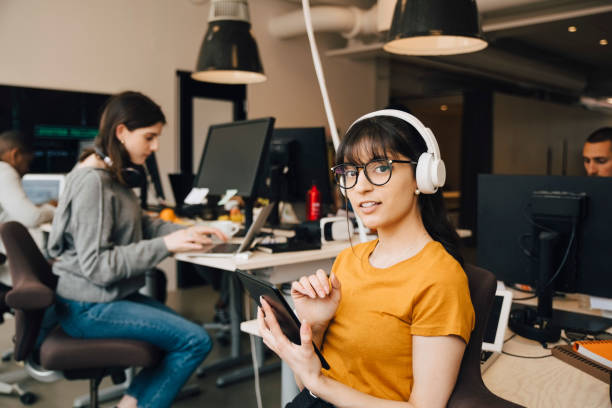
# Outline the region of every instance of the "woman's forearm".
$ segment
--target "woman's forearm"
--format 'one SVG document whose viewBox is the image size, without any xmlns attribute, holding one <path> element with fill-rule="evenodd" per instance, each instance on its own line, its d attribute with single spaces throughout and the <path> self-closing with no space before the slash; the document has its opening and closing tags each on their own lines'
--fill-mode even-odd
<svg viewBox="0 0 612 408">
<path fill-rule="evenodd" d="M 414 408 L 414 406 L 408 402 L 400 401 L 396 401 L 380 399 L 356 390 L 333 379 L 321 375 L 315 382 L 308 387 L 311 392 L 318 397 L 332 404 L 338 408 L 369 408 L 373 407 L 392 408 Z"/>
</svg>

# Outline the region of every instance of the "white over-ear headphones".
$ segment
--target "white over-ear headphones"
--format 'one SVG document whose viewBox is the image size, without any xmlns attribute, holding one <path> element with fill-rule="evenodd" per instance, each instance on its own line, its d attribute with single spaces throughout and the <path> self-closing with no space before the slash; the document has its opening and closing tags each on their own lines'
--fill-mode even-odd
<svg viewBox="0 0 612 408">
<path fill-rule="evenodd" d="M 388 116 L 397 118 L 405 121 L 414 127 L 426 143 L 427 151 L 421 154 L 418 160 L 416 171 L 416 177 L 417 187 L 421 194 L 432 194 L 436 192 L 438 188 L 444 185 L 446 178 L 446 171 L 444 163 L 441 158 L 439 148 L 433 132 L 429 128 L 425 127 L 423 123 L 411 114 L 399 110 L 389 109 L 385 109 L 372 112 L 362 116 L 352 123 L 349 130 L 356 124 L 363 120 L 381 116 Z M 343 189 L 339 189 L 344 193 Z"/>
</svg>

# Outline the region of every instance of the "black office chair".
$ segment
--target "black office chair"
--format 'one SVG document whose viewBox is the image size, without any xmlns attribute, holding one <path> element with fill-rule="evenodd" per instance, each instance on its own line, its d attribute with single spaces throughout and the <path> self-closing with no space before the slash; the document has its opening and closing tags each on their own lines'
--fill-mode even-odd
<svg viewBox="0 0 612 408">
<path fill-rule="evenodd" d="M 34 348 L 40 329 L 45 309 L 53 304 L 56 278 L 52 273 L 50 264 L 43 256 L 25 227 L 17 222 L 8 222 L 0 225 L 0 237 L 3 241 L 10 264 L 9 269 L 14 287 L 6 295 L 6 302 L 15 312 L 14 358 L 18 361 L 25 361 L 48 370 L 60 371 L 64 378 L 71 380 L 82 379 L 90 379 L 90 407 L 98 408 L 98 386 L 104 377 L 110 375 L 116 384 L 125 381 L 125 369 L 131 367 L 152 367 L 160 361 L 161 352 L 151 344 L 139 341 L 118 339 L 78 339 L 70 337 L 58 326 L 45 338 L 38 353 Z"/>
<path fill-rule="evenodd" d="M 500 398 L 487 389 L 482 379 L 480 363 L 483 335 L 490 313 L 497 286 L 496 278 L 491 272 L 473 265 L 466 264 L 464 269 L 467 274 L 471 298 L 475 313 L 475 326 L 471 334 L 470 340 L 465 350 L 456 384 L 447 405 L 448 408 L 523 408 L 522 406 Z"/>
</svg>

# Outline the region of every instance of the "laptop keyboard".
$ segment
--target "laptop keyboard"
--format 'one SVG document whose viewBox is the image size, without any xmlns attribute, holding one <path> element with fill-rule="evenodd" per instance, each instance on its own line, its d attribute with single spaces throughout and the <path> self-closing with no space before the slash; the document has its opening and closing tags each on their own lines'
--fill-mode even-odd
<svg viewBox="0 0 612 408">
<path fill-rule="evenodd" d="M 205 251 L 207 252 L 212 253 L 230 253 L 230 254 L 235 252 L 239 249 L 240 245 L 241 244 L 224 243 L 220 243 L 222 244 L 217 244 L 215 245 L 211 248 Z"/>
</svg>

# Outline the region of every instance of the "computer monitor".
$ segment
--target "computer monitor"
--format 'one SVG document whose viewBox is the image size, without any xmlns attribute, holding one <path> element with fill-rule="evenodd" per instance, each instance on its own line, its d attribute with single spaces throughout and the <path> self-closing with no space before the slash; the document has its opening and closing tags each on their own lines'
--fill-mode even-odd
<svg viewBox="0 0 612 408">
<path fill-rule="evenodd" d="M 22 185 L 27 196 L 34 204 L 38 205 L 46 203 L 52 200 L 58 200 L 65 184 L 65 174 L 26 174 L 22 179 Z"/>
<path fill-rule="evenodd" d="M 261 176 L 262 159 L 267 153 L 268 146 L 274 123 L 274 117 L 260 119 L 240 121 L 210 126 L 203 152 L 196 177 L 194 187 L 209 188 L 209 194 L 216 195 L 222 195 L 229 189 L 237 189 L 237 195 L 247 197 L 255 197 L 257 184 Z"/>
<path fill-rule="evenodd" d="M 331 193 L 330 175 L 327 144 L 324 127 L 302 127 L 300 128 L 275 128 L 270 143 L 269 153 L 265 160 L 265 167 L 264 174 L 269 178 L 271 167 L 276 164 L 287 165 L 288 184 L 286 191 L 280 192 L 286 196 L 281 199 L 292 202 L 301 202 L 306 201 L 306 194 L 314 182 L 321 193 L 322 204 L 331 204 L 333 201 Z M 270 185 L 262 187 L 263 191 L 270 191 Z"/>
<path fill-rule="evenodd" d="M 269 116 L 268 118 L 240 121 L 210 126 L 198 170 L 194 182 L 194 187 L 209 188 L 209 195 L 216 196 L 222 196 L 230 189 L 237 189 L 237 195 L 247 198 L 246 223 L 248 228 L 252 219 L 251 208 L 252 200 L 257 197 L 258 187 L 262 180 L 263 158 L 266 157 L 275 119 Z"/>
<path fill-rule="evenodd" d="M 612 320 L 551 310 L 553 291 L 575 292 L 604 297 L 612 298 L 612 206 L 612 178 L 510 175 L 479 175 L 478 183 L 477 254 L 479 265 L 493 272 L 498 279 L 510 284 L 525 283 L 535 287 L 538 300 L 537 310 L 521 313 L 514 313 L 509 326 L 519 334 L 542 342 L 558 339 L 559 329 L 584 332 L 598 332 L 612 325 Z"/>
<path fill-rule="evenodd" d="M 282 201 L 294 203 L 304 203 L 306 199 L 306 193 L 312 186 L 314 182 L 321 194 L 321 204 L 326 205 L 333 204 L 331 189 L 328 154 L 328 148 L 323 127 L 303 127 L 299 128 L 275 128 L 270 143 L 269 153 L 265 159 L 264 182 L 260 187 L 259 194 L 264 197 L 269 197 L 274 201 Z M 277 224 L 278 216 L 274 213 L 270 218 L 271 224 Z"/>
</svg>

